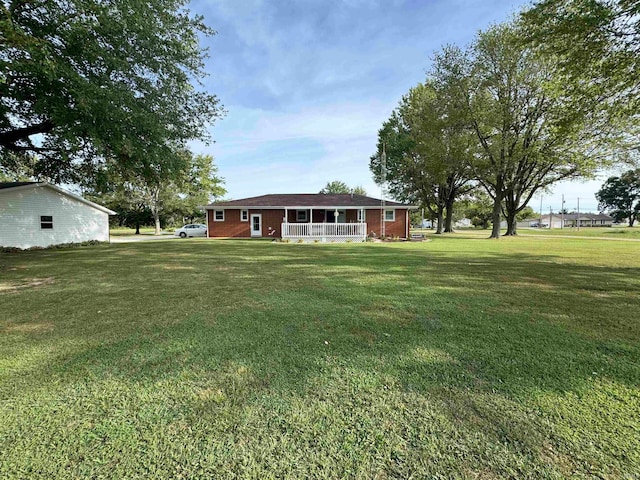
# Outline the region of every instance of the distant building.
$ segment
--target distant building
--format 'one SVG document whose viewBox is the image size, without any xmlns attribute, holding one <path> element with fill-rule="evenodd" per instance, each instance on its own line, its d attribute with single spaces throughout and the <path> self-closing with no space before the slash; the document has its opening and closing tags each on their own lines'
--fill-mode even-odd
<svg viewBox="0 0 640 480">
<path fill-rule="evenodd" d="M 517 223 L 517 226 L 521 228 L 569 228 L 578 226 L 583 227 L 611 227 L 615 219 L 608 215 L 600 213 L 596 214 L 590 213 L 580 213 L 579 218 L 577 213 L 569 213 L 564 215 L 558 214 L 548 215 L 527 219 Z"/>
</svg>

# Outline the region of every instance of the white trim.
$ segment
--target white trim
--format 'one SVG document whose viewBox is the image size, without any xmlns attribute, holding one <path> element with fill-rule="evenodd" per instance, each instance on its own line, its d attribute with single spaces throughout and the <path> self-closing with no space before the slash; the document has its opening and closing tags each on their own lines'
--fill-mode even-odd
<svg viewBox="0 0 640 480">
<path fill-rule="evenodd" d="M 250 236 L 255 238 L 262 237 L 262 214 L 251 214 L 250 217 Z M 256 216 L 259 220 L 259 231 L 254 231 L 253 227 L 254 223 L 254 219 Z"/>
<path fill-rule="evenodd" d="M 248 222 L 249 220 L 249 210 L 247 209 L 241 209 L 240 212 L 240 221 L 244 222 Z M 246 218 L 243 218 L 243 215 L 246 211 Z"/>
<path fill-rule="evenodd" d="M 19 186 L 4 188 L 0 189 L 0 193 L 26 189 L 36 187 L 46 187 L 77 200 L 94 208 L 110 215 L 116 215 L 117 213 L 103 206 L 90 201 L 78 195 L 74 194 L 59 187 L 45 182 L 37 182 Z"/>
<path fill-rule="evenodd" d="M 308 215 L 308 211 L 305 209 L 297 209 L 296 212 L 296 222 L 308 222 L 309 218 Z M 304 213 L 303 218 L 300 218 L 300 213 Z"/>
<path fill-rule="evenodd" d="M 396 219 L 395 210 L 397 209 L 385 208 L 384 211 L 384 221 L 387 222 L 394 222 Z M 387 213 L 391 211 L 393 213 L 392 218 L 390 219 L 387 218 Z"/>
<path fill-rule="evenodd" d="M 214 210 L 213 218 L 214 222 L 224 222 L 225 220 L 225 210 L 223 209 L 218 209 Z M 219 212 L 222 212 L 222 218 L 220 219 L 216 218 L 216 214 Z"/>
<path fill-rule="evenodd" d="M 366 209 L 362 208 L 359 208 L 357 211 L 357 221 L 360 223 L 365 223 L 366 221 Z"/>
</svg>

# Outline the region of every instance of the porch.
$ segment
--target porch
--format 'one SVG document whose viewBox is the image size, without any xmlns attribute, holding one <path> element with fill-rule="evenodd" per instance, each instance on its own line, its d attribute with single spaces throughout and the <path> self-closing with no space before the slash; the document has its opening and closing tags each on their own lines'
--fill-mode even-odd
<svg viewBox="0 0 640 480">
<path fill-rule="evenodd" d="M 363 222 L 357 223 L 326 223 L 282 223 L 281 227 L 282 237 L 291 241 L 320 242 L 327 243 L 365 242 L 367 234 L 367 224 Z"/>
<path fill-rule="evenodd" d="M 281 227 L 282 238 L 292 241 L 318 242 L 327 243 L 365 242 L 367 234 L 367 225 L 365 221 L 365 209 L 361 208 L 353 209 L 331 208 L 323 208 L 291 209 L 285 208 L 285 213 Z"/>
</svg>

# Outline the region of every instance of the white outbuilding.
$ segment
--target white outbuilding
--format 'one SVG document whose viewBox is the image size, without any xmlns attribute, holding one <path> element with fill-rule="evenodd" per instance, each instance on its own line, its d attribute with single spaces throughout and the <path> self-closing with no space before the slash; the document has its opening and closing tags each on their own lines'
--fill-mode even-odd
<svg viewBox="0 0 640 480">
<path fill-rule="evenodd" d="M 89 241 L 109 241 L 109 215 L 115 215 L 113 211 L 49 183 L 31 182 L 12 182 L 8 183 L 0 183 L 0 246 L 21 248 L 40 247 L 69 243 L 77 243 Z"/>
</svg>

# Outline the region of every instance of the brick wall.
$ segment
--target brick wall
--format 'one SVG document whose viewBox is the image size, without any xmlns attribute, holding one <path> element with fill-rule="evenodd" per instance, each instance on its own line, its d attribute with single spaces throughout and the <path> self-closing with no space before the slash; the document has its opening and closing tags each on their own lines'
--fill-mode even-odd
<svg viewBox="0 0 640 480">
<path fill-rule="evenodd" d="M 385 222 L 385 234 L 388 236 L 397 236 L 405 239 L 408 235 L 407 228 L 407 209 L 397 209 L 395 212 L 395 220 L 391 222 Z M 381 232 L 380 219 L 381 221 L 381 210 L 379 209 L 367 209 L 366 214 L 367 232 L 370 236 L 374 232 L 376 236 L 380 236 Z"/>
</svg>

